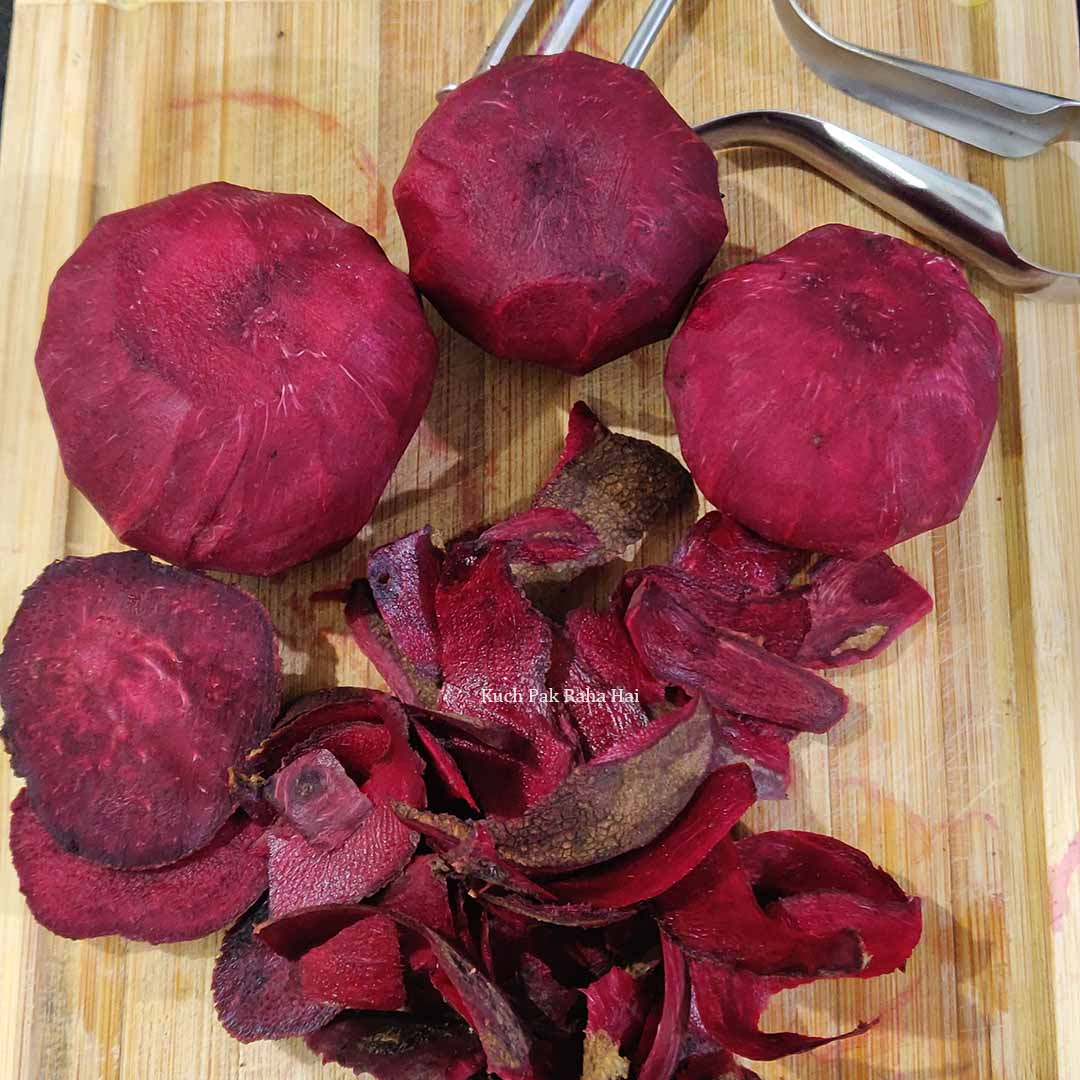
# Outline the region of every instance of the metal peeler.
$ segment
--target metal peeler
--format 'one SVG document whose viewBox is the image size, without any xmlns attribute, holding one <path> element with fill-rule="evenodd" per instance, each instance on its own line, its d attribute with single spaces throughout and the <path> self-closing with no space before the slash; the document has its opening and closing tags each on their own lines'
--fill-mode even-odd
<svg viewBox="0 0 1080 1080">
<path fill-rule="evenodd" d="M 653 45 L 674 5 L 676 0 L 653 0 L 634 32 L 619 61 L 632 68 L 639 68 Z M 593 0 L 563 0 L 560 9 L 545 34 L 537 51 L 543 56 L 564 51 L 570 44 L 578 28 L 592 5 Z M 515 0 L 472 75 L 479 75 L 501 62 L 537 0 Z M 458 84 L 452 84 L 440 89 L 435 96 L 440 100 Z"/>
<path fill-rule="evenodd" d="M 772 0 L 776 15 L 792 47 L 809 67 L 826 82 L 856 98 L 918 124 L 999 156 L 1021 158 L 1035 154 L 1054 142 L 1080 138 L 1080 102 L 1021 87 L 860 47 L 831 35 L 811 19 L 796 0 Z"/>
<path fill-rule="evenodd" d="M 982 271 L 1012 291 L 1047 301 L 1080 302 L 1080 274 L 1051 269 L 1024 258 L 1009 242 L 1002 208 L 992 193 L 983 188 L 823 120 L 793 112 L 766 110 L 731 114 L 697 125 L 695 129 L 715 151 L 759 145 L 786 151 Z M 992 87 L 986 112 L 999 118 L 1022 101 L 1030 123 L 993 126 L 987 120 L 979 129 L 989 138 L 992 130 L 1016 148 L 1025 145 L 1037 149 L 1073 130 L 1080 104 L 950 71 L 902 61 L 899 67 L 920 82 L 929 71 L 960 94 L 975 95 L 963 86 Z M 629 66 L 640 66 L 674 6 L 675 0 L 653 0 L 621 58 Z M 540 49 L 551 54 L 567 47 L 592 0 L 565 0 Z M 517 0 L 477 68 L 479 74 L 502 60 L 535 0 Z M 800 19 L 801 34 L 822 34 L 792 0 L 773 0 L 780 18 Z M 926 96 L 924 83 L 923 107 L 931 110 L 934 99 Z M 1051 102 L 1051 106 L 1039 112 L 1034 101 Z M 883 55 L 863 50 L 873 60 Z"/>
</svg>

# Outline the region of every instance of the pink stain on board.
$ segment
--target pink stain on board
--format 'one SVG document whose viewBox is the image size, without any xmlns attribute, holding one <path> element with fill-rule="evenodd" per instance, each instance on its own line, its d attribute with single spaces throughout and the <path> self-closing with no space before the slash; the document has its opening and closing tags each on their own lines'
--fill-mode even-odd
<svg viewBox="0 0 1080 1080">
<path fill-rule="evenodd" d="M 259 91 L 222 91 L 190 99 L 174 99 L 169 103 L 169 107 L 177 110 L 198 108 L 216 102 L 229 102 L 258 107 L 265 107 L 277 111 L 288 111 L 301 113 L 311 118 L 322 131 L 331 132 L 340 126 L 337 118 L 331 113 L 313 108 L 292 97 Z"/>
<path fill-rule="evenodd" d="M 230 103 L 268 109 L 277 113 L 289 112 L 299 114 L 310 120 L 322 133 L 329 134 L 341 130 L 352 136 L 333 113 L 310 106 L 294 97 L 255 90 L 233 90 L 216 92 L 189 99 L 175 98 L 168 103 L 171 110 L 192 110 L 216 103 Z M 365 176 L 368 192 L 365 229 L 377 237 L 385 235 L 388 210 L 388 198 L 385 186 L 379 178 L 377 163 L 369 151 L 355 139 L 351 138 L 350 154 L 354 167 Z"/>
<path fill-rule="evenodd" d="M 1062 933 L 1064 921 L 1069 911 L 1069 889 L 1072 879 L 1080 868 L 1080 832 L 1078 832 L 1068 846 L 1062 859 L 1050 868 L 1051 926 L 1055 932 Z"/>
</svg>

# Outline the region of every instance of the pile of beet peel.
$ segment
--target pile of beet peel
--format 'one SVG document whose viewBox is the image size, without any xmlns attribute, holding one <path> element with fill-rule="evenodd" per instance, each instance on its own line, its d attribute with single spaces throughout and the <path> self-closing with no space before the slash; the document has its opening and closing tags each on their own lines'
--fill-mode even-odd
<svg viewBox="0 0 1080 1080">
<path fill-rule="evenodd" d="M 883 555 L 862 563 L 812 557 L 767 543 L 715 512 L 696 523 L 668 563 L 627 572 L 605 612 L 579 608 L 557 622 L 533 603 L 546 586 L 636 551 L 648 529 L 690 498 L 690 479 L 673 457 L 646 441 L 611 432 L 579 402 L 560 459 L 527 510 L 440 548 L 427 528 L 371 552 L 367 577 L 339 592 L 350 628 L 394 692 L 340 687 L 307 695 L 280 713 L 279 660 L 267 614 L 241 589 L 131 553 L 67 559 L 52 565 L 26 593 L 0 656 L 5 741 L 26 786 L 13 803 L 11 851 L 27 903 L 41 924 L 72 939 L 113 933 L 154 943 L 192 939 L 230 925 L 213 972 L 213 997 L 222 1025 L 240 1041 L 302 1036 L 317 1055 L 379 1080 L 497 1077 L 507 1080 L 699 1080 L 755 1076 L 735 1059 L 772 1060 L 867 1030 L 824 1036 L 762 1032 L 758 1020 L 775 993 L 826 977 L 869 978 L 902 968 L 921 935 L 920 903 L 861 852 L 827 836 L 790 831 L 751 834 L 738 822 L 759 796 L 783 794 L 789 741 L 800 731 L 824 732 L 844 715 L 846 697 L 814 671 L 875 655 L 930 608 L 927 593 Z M 66 747 L 65 770 L 56 769 L 56 746 Z M 58 639 L 39 631 L 65 621 Z"/>
</svg>

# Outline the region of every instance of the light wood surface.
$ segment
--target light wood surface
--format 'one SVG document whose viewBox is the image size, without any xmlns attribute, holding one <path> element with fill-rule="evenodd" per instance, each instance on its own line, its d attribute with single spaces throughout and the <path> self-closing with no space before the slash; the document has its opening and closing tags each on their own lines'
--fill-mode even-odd
<svg viewBox="0 0 1080 1080">
<path fill-rule="evenodd" d="M 925 899 L 926 935 L 907 973 L 871 983 L 829 982 L 774 1005 L 766 1019 L 824 1032 L 878 1014 L 882 1022 L 866 1037 L 759 1069 L 766 1080 L 1074 1080 L 1080 1076 L 1080 610 L 1080 312 L 1016 301 L 979 277 L 974 287 L 999 320 L 1008 344 L 1001 421 L 975 492 L 959 523 L 903 545 L 897 557 L 934 592 L 936 612 L 879 660 L 841 676 L 853 713 L 828 737 L 799 740 L 794 797 L 755 810 L 754 823 L 821 829 L 862 847 Z M 399 266 L 406 255 L 388 191 L 436 88 L 471 71 L 507 0 L 264 0 L 143 3 L 18 0 L 0 153 L 0 485 L 0 624 L 7 625 L 21 591 L 51 559 L 117 547 L 105 525 L 64 479 L 32 365 L 48 280 L 98 216 L 210 179 L 311 194 L 376 235 Z M 244 582 L 267 603 L 282 634 L 290 693 L 338 683 L 380 684 L 345 635 L 337 608 L 310 606 L 310 592 L 352 576 L 368 548 L 431 520 L 445 535 L 522 506 L 557 454 L 568 406 L 582 396 L 612 425 L 676 446 L 661 383 L 663 346 L 653 347 L 580 380 L 488 359 L 434 317 L 443 363 L 430 411 L 369 527 L 347 551 L 269 582 Z M 298 1041 L 240 1046 L 215 1024 L 208 984 L 217 939 L 158 949 L 108 939 L 76 945 L 37 929 L 24 908 L 7 855 L 5 825 L 0 867 L 0 1076 L 30 1080 L 210 1080 L 352 1075 L 320 1067 Z M 821 115 L 990 187 L 1005 205 L 1014 239 L 1043 261 L 1080 270 L 1080 145 L 1056 147 L 1031 161 L 1005 164 L 843 98 L 798 65 L 762 0 L 683 0 L 646 67 L 689 121 L 748 107 L 788 107 Z M 1072 0 L 817 0 L 815 12 L 830 29 L 869 45 L 1080 98 L 1076 10 Z M 717 265 L 739 263 L 827 220 L 904 232 L 835 186 L 774 153 L 739 150 L 719 159 L 733 231 Z M 599 0 L 577 46 L 617 57 L 647 0 Z M 662 562 L 687 519 L 650 538 L 641 559 Z M 5 808 L 18 786 L 4 764 L 0 800 Z"/>
</svg>

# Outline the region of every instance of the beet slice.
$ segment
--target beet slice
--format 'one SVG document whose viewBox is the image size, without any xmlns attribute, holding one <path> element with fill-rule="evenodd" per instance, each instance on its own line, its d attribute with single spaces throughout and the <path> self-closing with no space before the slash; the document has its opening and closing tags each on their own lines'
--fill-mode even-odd
<svg viewBox="0 0 1080 1080">
<path fill-rule="evenodd" d="M 207 846 L 179 861 L 163 868 L 124 872 L 72 855 L 60 848 L 37 818 L 24 789 L 16 797 L 11 807 L 10 850 L 21 889 L 36 920 L 52 932 L 68 938 L 83 939 L 113 934 L 156 944 L 197 939 L 229 925 L 262 895 L 267 885 L 266 852 L 260 841 L 264 828 L 238 814 L 228 820 Z"/>
<path fill-rule="evenodd" d="M 580 994 L 576 989 L 566 986 L 556 978 L 550 966 L 539 957 L 526 952 L 520 959 L 520 976 L 523 989 L 528 1000 L 562 1039 L 575 1034 L 571 1014 L 577 1010 L 580 1004 Z"/>
<path fill-rule="evenodd" d="M 654 720 L 649 727 L 588 763 L 574 768 L 554 792 L 517 819 L 492 818 L 487 823 L 497 848 L 504 857 L 524 867 L 564 872 L 604 862 L 653 842 L 685 808 L 711 770 L 713 727 L 710 714 L 695 700 Z M 663 776 L 664 784 L 656 784 L 657 776 Z"/>
<path fill-rule="evenodd" d="M 665 686 L 644 667 L 620 617 L 613 611 L 604 613 L 583 609 L 576 609 L 567 616 L 565 624 L 566 635 L 572 644 L 577 657 L 593 671 L 598 679 L 610 687 L 622 687 L 634 692 L 642 703 L 653 706 L 666 702 Z"/>
<path fill-rule="evenodd" d="M 861 937 L 852 926 L 806 930 L 774 917 L 760 905 L 747 872 L 740 865 L 737 846 L 727 839 L 717 844 L 699 865 L 656 901 L 655 908 L 658 920 L 665 930 L 692 955 L 713 959 L 765 975 L 787 975 L 816 978 L 825 975 L 857 973 L 865 966 L 866 958 Z"/>
<path fill-rule="evenodd" d="M 510 545 L 513 552 L 513 568 L 516 579 L 528 582 L 549 579 L 570 579 L 592 565 L 599 565 L 609 560 L 595 531 L 574 511 L 550 507 L 536 507 L 521 512 L 485 530 L 480 538 L 484 544 L 502 543 Z"/>
<path fill-rule="evenodd" d="M 484 1050 L 488 1071 L 496 1074 L 503 1080 L 536 1080 L 532 1065 L 532 1040 L 505 994 L 452 945 L 433 930 L 420 924 L 413 924 L 411 928 L 422 934 L 432 947 L 441 975 L 439 989 L 447 998 L 449 1004 L 462 1014 L 477 1034 Z"/>
<path fill-rule="evenodd" d="M 557 690 L 581 737 L 586 758 L 597 756 L 633 732 L 647 726 L 650 720 L 645 706 L 665 702 L 665 687 L 644 668 L 619 616 L 613 612 L 602 613 L 577 608 L 568 615 L 563 631 L 556 639 L 549 681 Z"/>
<path fill-rule="evenodd" d="M 962 270 L 954 261 L 896 238 L 830 224 L 806 233 L 772 254 L 718 275 L 702 292 L 669 349 L 665 380 L 685 459 L 707 500 L 766 538 L 788 546 L 860 559 L 957 517 L 979 472 L 997 415 L 1003 341 L 992 318 L 970 291 Z"/>
<path fill-rule="evenodd" d="M 717 715 L 722 721 L 717 732 L 717 761 L 727 764 L 744 763 L 750 768 L 758 799 L 775 800 L 786 798 L 791 776 L 791 762 L 789 744 L 796 731 L 749 717 L 721 713 Z"/>
<path fill-rule="evenodd" d="M 496 356 L 539 363 L 580 374 L 671 333 L 696 284 L 713 259 L 727 232 L 714 155 L 677 115 L 645 74 L 589 56 L 571 53 L 515 58 L 469 81 L 447 96 L 419 130 L 393 194 L 408 244 L 412 279 L 452 326 Z"/>
<path fill-rule="evenodd" d="M 772 543 L 753 533 L 728 515 L 713 511 L 701 517 L 688 532 L 671 559 L 672 566 L 699 581 L 722 599 L 736 602 L 755 597 L 777 595 L 789 585 L 794 575 L 809 563 L 810 554 Z"/>
<path fill-rule="evenodd" d="M 690 996 L 687 962 L 680 949 L 665 934 L 661 934 L 661 941 L 664 976 L 664 993 L 662 1011 L 652 1044 L 637 1075 L 639 1080 L 670 1080 L 678 1063 L 689 1022 Z"/>
<path fill-rule="evenodd" d="M 385 915 L 373 914 L 343 929 L 327 941 L 304 954 L 297 963 L 302 992 L 310 999 L 349 1008 L 391 1011 L 403 1008 L 406 1002 L 405 988 L 397 929 L 393 920 Z"/>
<path fill-rule="evenodd" d="M 438 358 L 435 340 L 407 277 L 390 264 L 375 239 L 309 197 L 256 191 L 213 182 L 101 219 L 54 279 L 37 354 L 37 369 L 68 476 L 96 507 L 122 541 L 180 565 L 271 575 L 347 543 L 367 521 L 427 406 Z"/>
<path fill-rule="evenodd" d="M 374 600 L 392 638 L 420 675 L 427 679 L 437 679 L 440 673 L 438 640 L 435 611 L 435 595 L 443 555 L 431 540 L 431 526 L 375 549 L 368 558 L 367 573 Z"/>
<path fill-rule="evenodd" d="M 483 1068 L 484 1056 L 478 1040 L 467 1026 L 456 1020 L 429 1020 L 405 1014 L 378 1014 L 344 1013 L 323 1028 L 306 1036 L 306 1044 L 326 1064 L 339 1064 L 361 1076 L 384 1080 L 468 1080 Z"/>
<path fill-rule="evenodd" d="M 325 943 L 341 931 L 372 914 L 374 909 L 368 904 L 331 903 L 295 909 L 284 915 L 266 918 L 255 926 L 255 937 L 275 952 L 290 960 L 297 960 L 305 953 Z"/>
<path fill-rule="evenodd" d="M 412 726 L 422 747 L 425 757 L 441 780 L 446 793 L 451 799 L 460 800 L 473 810 L 480 812 L 480 808 L 473 795 L 465 778 L 452 755 L 441 742 L 422 724 L 414 719 Z"/>
<path fill-rule="evenodd" d="M 847 699 L 842 691 L 809 672 L 770 653 L 740 635 L 706 623 L 653 578 L 647 578 L 635 591 L 626 615 L 627 627 L 640 655 L 653 674 L 690 692 L 702 692 L 714 706 L 737 713 L 745 713 L 800 730 L 826 732 L 846 713 Z"/>
<path fill-rule="evenodd" d="M 452 924 L 445 878 L 434 871 L 441 861 L 434 855 L 421 855 L 412 860 L 402 875 L 392 882 L 379 902 L 380 906 L 394 913 L 416 920 L 446 936 L 452 935 Z"/>
<path fill-rule="evenodd" d="M 630 910 L 599 907 L 592 904 L 546 903 L 513 893 L 501 894 L 488 890 L 478 897 L 481 903 L 517 914 L 534 921 L 563 927 L 586 928 L 606 927 L 631 919 L 635 913 Z"/>
<path fill-rule="evenodd" d="M 218 1018 L 230 1035 L 244 1043 L 265 1039 L 275 1039 L 307 1034 L 325 1025 L 340 1011 L 339 1006 L 310 1001 L 302 992 L 295 964 L 274 951 L 254 934 L 255 925 L 265 919 L 266 907 L 264 903 L 253 908 L 227 932 L 215 964 L 212 980 L 213 997 Z"/>
<path fill-rule="evenodd" d="M 415 851 L 417 836 L 402 824 L 389 806 L 376 806 L 363 820 L 355 832 L 335 849 L 327 850 L 312 844 L 301 834 L 285 826 L 275 827 L 268 835 L 271 914 L 276 917 L 296 910 L 319 905 L 355 903 L 383 888 L 405 867 Z"/>
<path fill-rule="evenodd" d="M 636 1045 L 644 1024 L 646 999 L 643 984 L 623 968 L 612 967 L 609 971 L 582 991 L 588 1002 L 588 1016 L 585 1031 L 584 1056 L 582 1080 L 623 1080 L 628 1075 L 630 1064 L 629 1057 Z"/>
<path fill-rule="evenodd" d="M 460 877 L 473 878 L 509 891 L 542 900 L 556 900 L 555 895 L 539 884 L 531 880 L 521 871 L 505 860 L 497 851 L 489 830 L 483 822 L 475 822 L 469 828 L 467 836 L 450 849 L 442 853 L 442 860 L 449 871 Z"/>
<path fill-rule="evenodd" d="M 718 769 L 708 777 L 676 820 L 649 845 L 598 866 L 564 878 L 546 880 L 545 885 L 560 901 L 612 908 L 624 908 L 652 899 L 669 889 L 696 867 L 727 834 L 755 801 L 755 789 L 749 770 L 744 764 Z"/>
<path fill-rule="evenodd" d="M 552 627 L 533 607 L 511 575 L 505 551 L 497 548 L 484 552 L 467 545 L 458 545 L 449 553 L 436 598 L 444 682 L 439 697 L 439 709 L 495 721 L 512 728 L 528 740 L 528 753 L 514 775 L 503 772 L 494 775 L 484 767 L 485 752 L 479 751 L 480 761 L 462 756 L 460 763 L 481 806 L 490 813 L 518 814 L 556 787 L 570 768 L 574 750 L 564 735 L 557 708 L 549 696 L 546 680 L 552 649 Z"/>
<path fill-rule="evenodd" d="M 365 578 L 352 583 L 346 594 L 344 617 L 356 644 L 375 667 L 394 694 L 405 703 L 434 706 L 438 697 L 438 682 L 422 675 L 393 639 L 376 605 L 370 584 Z"/>
<path fill-rule="evenodd" d="M 877 656 L 905 631 L 927 615 L 934 605 L 929 592 L 884 554 L 859 562 L 836 558 L 825 560 L 814 569 L 806 596 L 810 615 L 810 625 L 794 658 L 809 667 L 841 667 Z"/>
<path fill-rule="evenodd" d="M 511 544 L 513 570 L 519 580 L 567 579 L 619 557 L 629 559 L 651 526 L 687 502 L 694 488 L 689 473 L 673 456 L 652 442 L 609 431 L 581 400 L 572 407 L 564 453 L 552 474 L 533 498 L 531 508 L 487 530 L 480 539 L 485 543 L 502 542 Z"/>
<path fill-rule="evenodd" d="M 823 933 L 846 926 L 858 931 L 868 961 L 858 975 L 867 979 L 902 967 L 922 936 L 921 900 L 909 897 L 891 876 L 873 864 L 865 853 L 831 837 L 796 830 L 759 833 L 736 842 L 739 862 L 755 890 L 769 901 L 768 912 L 796 931 Z"/>
<path fill-rule="evenodd" d="M 241 590 L 198 573 L 163 566 L 136 552 L 64 559 L 49 566 L 26 592 L 5 637 L 0 663 L 0 700 L 5 716 L 3 734 L 16 774 L 26 777 L 29 799 L 36 813 L 61 848 L 106 865 L 132 869 L 169 864 L 207 845 L 234 810 L 227 772 L 268 732 L 280 700 L 280 666 L 273 628 L 264 607 Z"/>
<path fill-rule="evenodd" d="M 345 772 L 337 758 L 329 750 L 319 749 L 302 755 L 276 773 L 270 786 L 270 800 L 299 832 L 316 847 L 330 850 L 340 846 L 354 833 L 362 820 L 372 810 L 372 803 Z"/>
<path fill-rule="evenodd" d="M 303 696 L 292 704 L 280 719 L 267 739 L 248 756 L 243 768 L 244 773 L 268 777 L 303 754 L 322 747 L 325 742 L 348 772 L 366 779 L 373 765 L 387 756 L 391 745 L 390 729 L 382 722 L 387 715 L 401 719 L 401 707 L 389 697 L 376 691 L 345 687 L 337 687 Z"/>
<path fill-rule="evenodd" d="M 759 1027 L 760 1018 L 772 997 L 782 990 L 798 985 L 799 980 L 776 978 L 761 978 L 749 972 L 701 960 L 690 960 L 691 977 L 704 1024 L 712 1036 L 734 1053 L 752 1060 L 767 1061 L 812 1050 L 824 1045 L 863 1034 L 872 1027 L 873 1023 L 861 1023 L 848 1032 L 832 1036 L 810 1036 L 792 1032 L 762 1032 Z"/>
</svg>

